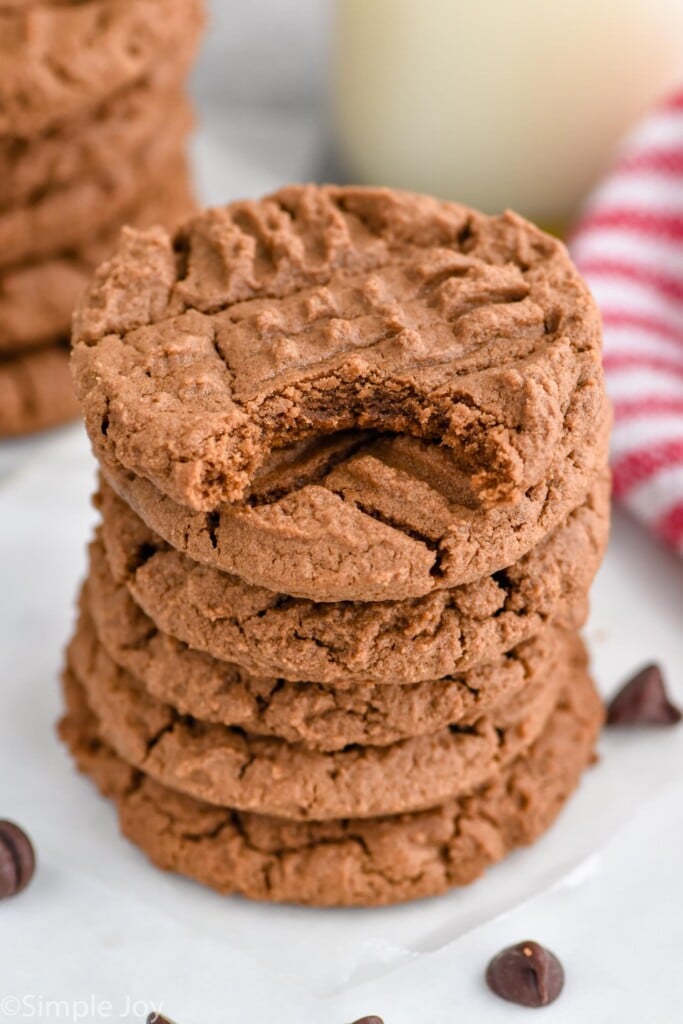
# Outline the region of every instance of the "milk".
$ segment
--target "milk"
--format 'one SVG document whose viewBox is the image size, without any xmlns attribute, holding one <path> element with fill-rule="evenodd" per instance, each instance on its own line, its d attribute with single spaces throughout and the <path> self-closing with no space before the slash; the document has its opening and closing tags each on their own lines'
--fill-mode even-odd
<svg viewBox="0 0 683 1024">
<path fill-rule="evenodd" d="M 629 126 L 675 83 L 683 80 L 683 0 L 337 0 L 333 68 L 334 115 L 340 156 L 347 171 L 356 180 L 424 191 L 470 203 L 492 212 L 509 206 L 537 220 L 553 223 L 567 219 L 608 164 L 617 143 Z"/>
</svg>

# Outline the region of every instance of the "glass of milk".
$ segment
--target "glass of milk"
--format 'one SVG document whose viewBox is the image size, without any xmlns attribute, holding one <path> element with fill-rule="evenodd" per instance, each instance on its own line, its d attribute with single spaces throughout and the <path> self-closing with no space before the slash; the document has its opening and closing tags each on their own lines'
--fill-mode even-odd
<svg viewBox="0 0 683 1024">
<path fill-rule="evenodd" d="M 491 212 L 510 207 L 551 226 L 564 222 L 609 163 L 619 138 L 657 98 L 683 78 L 683 0 L 337 0 L 333 63 L 333 100 L 337 142 L 344 169 L 354 180 L 424 191 L 466 202 Z"/>
</svg>

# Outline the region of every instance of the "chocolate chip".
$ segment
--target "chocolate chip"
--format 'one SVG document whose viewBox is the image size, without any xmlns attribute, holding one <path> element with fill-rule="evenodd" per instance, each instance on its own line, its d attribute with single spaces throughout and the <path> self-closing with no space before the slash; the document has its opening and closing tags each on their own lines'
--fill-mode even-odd
<svg viewBox="0 0 683 1024">
<path fill-rule="evenodd" d="M 682 718 L 681 710 L 671 703 L 668 697 L 662 672 L 657 664 L 649 664 L 639 671 L 623 686 L 607 706 L 607 725 L 669 725 L 678 723 Z"/>
<path fill-rule="evenodd" d="M 168 1018 L 155 1011 L 151 1011 L 148 1015 L 146 1019 L 146 1024 L 173 1024 L 175 1023 Z"/>
<path fill-rule="evenodd" d="M 379 1017 L 374 1015 L 365 1016 L 353 1022 L 353 1024 L 384 1024 L 383 1020 Z"/>
<path fill-rule="evenodd" d="M 14 895 L 22 891 L 30 882 L 35 870 L 35 856 L 32 844 L 28 837 L 20 827 L 8 820 L 0 820 L 0 899 Z"/>
<path fill-rule="evenodd" d="M 489 988 L 497 995 L 506 1000 L 528 1007 L 540 1007 L 554 1002 L 561 993 L 564 983 L 564 971 L 561 964 L 555 955 L 534 941 L 526 941 L 505 949 L 492 959 L 487 968 L 486 979 Z"/>
</svg>

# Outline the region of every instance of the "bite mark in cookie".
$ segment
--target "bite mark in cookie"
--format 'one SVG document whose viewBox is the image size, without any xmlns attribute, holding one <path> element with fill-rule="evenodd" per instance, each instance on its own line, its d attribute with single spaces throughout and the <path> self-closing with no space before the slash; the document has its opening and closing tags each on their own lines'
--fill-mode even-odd
<svg viewBox="0 0 683 1024">
<path fill-rule="evenodd" d="M 174 547 L 198 561 L 236 575 L 250 583 L 316 601 L 393 600 L 422 596 L 433 590 L 456 587 L 501 570 L 526 553 L 583 502 L 595 478 L 607 464 L 611 411 L 604 399 L 597 420 L 586 414 L 594 405 L 593 387 L 576 391 L 566 418 L 566 435 L 545 480 L 529 489 L 517 504 L 487 509 L 478 501 L 452 452 L 444 446 L 404 436 L 347 432 L 277 451 L 256 477 L 245 505 L 224 504 L 213 512 L 195 512 L 175 503 L 145 479 L 107 461 L 106 444 L 94 444 L 110 484 L 144 521 Z"/>
</svg>

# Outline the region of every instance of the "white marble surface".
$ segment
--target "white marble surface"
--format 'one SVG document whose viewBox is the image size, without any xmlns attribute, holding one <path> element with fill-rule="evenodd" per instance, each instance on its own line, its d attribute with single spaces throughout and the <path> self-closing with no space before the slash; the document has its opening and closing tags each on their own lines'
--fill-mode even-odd
<svg viewBox="0 0 683 1024">
<path fill-rule="evenodd" d="M 522 1020 L 523 1011 L 495 1001 L 482 984 L 482 967 L 499 946 L 531 936 L 553 947 L 566 963 L 569 982 L 561 1000 L 543 1013 L 549 1024 L 563 1022 L 675 1024 L 682 1019 L 683 889 L 683 730 L 604 736 L 603 756 L 552 833 L 534 848 L 516 855 L 468 891 L 401 909 L 343 912 L 264 907 L 217 897 L 183 881 L 160 874 L 118 836 L 112 811 L 73 770 L 52 729 L 59 710 L 57 682 L 62 647 L 73 619 L 73 602 L 93 514 L 88 503 L 94 469 L 80 427 L 0 449 L 0 815 L 21 821 L 36 840 L 41 868 L 28 891 L 0 907 L 0 1020 L 141 1020 L 152 1003 L 182 1024 L 223 1024 L 230 1020 L 341 1024 L 365 1013 L 380 1013 L 388 1024 Z M 683 702 L 683 566 L 632 524 L 617 516 L 609 555 L 596 585 L 589 633 L 598 681 L 606 694 L 638 664 L 656 657 L 665 665 L 674 694 Z M 308 115 L 293 107 L 276 115 L 234 108 L 212 113 L 195 147 L 199 176 L 206 201 L 261 192 L 284 180 L 309 177 L 318 155 L 318 134 Z"/>
</svg>

